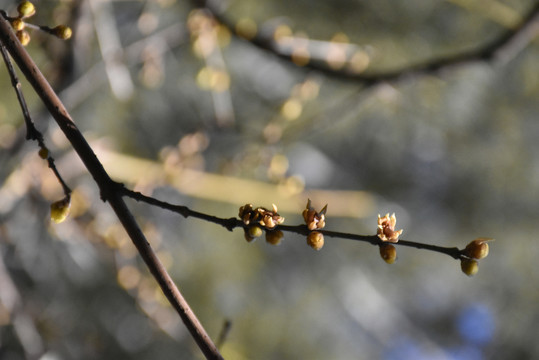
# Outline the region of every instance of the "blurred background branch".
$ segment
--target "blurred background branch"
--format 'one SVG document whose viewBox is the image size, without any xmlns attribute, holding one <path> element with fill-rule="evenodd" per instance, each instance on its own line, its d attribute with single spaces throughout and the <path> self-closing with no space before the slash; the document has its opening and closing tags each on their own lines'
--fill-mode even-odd
<svg viewBox="0 0 539 360">
<path fill-rule="evenodd" d="M 506 62 L 513 58 L 530 42 L 537 36 L 539 20 L 539 3 L 535 3 L 526 14 L 520 17 L 498 3 L 493 7 L 487 7 L 486 17 L 501 21 L 504 26 L 508 28 L 486 44 L 477 46 L 473 49 L 424 61 L 395 70 L 374 72 L 368 71 L 369 63 L 369 55 L 357 45 L 348 43 L 347 37 L 336 37 L 330 42 L 312 40 L 306 37 L 291 36 L 292 31 L 285 23 L 281 23 L 277 19 L 275 24 L 260 26 L 253 22 L 245 22 L 229 20 L 226 14 L 225 1 L 219 0 L 195 0 L 195 4 L 210 11 L 210 14 L 237 36 L 246 40 L 254 45 L 270 52 L 301 67 L 305 67 L 336 78 L 358 81 L 367 85 L 396 80 L 411 75 L 436 73 L 452 66 L 479 61 Z M 463 1 L 453 1 L 459 5 L 476 11 L 484 9 L 485 1 L 479 8 L 471 2 Z"/>
</svg>

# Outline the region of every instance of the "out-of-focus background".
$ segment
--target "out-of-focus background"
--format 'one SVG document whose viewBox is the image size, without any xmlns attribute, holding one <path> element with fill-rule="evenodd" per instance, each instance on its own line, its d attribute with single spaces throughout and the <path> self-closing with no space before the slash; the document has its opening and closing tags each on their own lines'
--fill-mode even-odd
<svg viewBox="0 0 539 360">
<path fill-rule="evenodd" d="M 327 229 L 360 234 L 375 234 L 377 215 L 395 211 L 404 239 L 461 249 L 476 237 L 494 237 L 489 256 L 480 262 L 478 275 L 466 277 L 455 259 L 436 253 L 397 246 L 399 261 L 389 266 L 380 257 L 377 248 L 362 242 L 330 238 L 317 253 L 298 235 L 287 233 L 278 247 L 266 243 L 263 238 L 247 244 L 240 228 L 231 233 L 219 226 L 129 201 L 146 234 L 211 336 L 217 341 L 226 321 L 232 325 L 220 348 L 226 359 L 538 359 L 539 289 L 537 222 L 539 214 L 539 48 L 537 38 L 504 62 L 493 64 L 475 61 L 368 87 L 309 69 L 309 61 L 327 62 L 329 69 L 348 67 L 358 73 L 381 73 L 483 46 L 517 25 L 536 2 L 528 0 L 270 1 L 229 0 L 223 13 L 245 38 L 266 32 L 294 45 L 293 62 L 283 60 L 240 38 L 188 2 L 171 0 L 128 1 L 91 0 L 83 1 L 36 1 L 37 13 L 28 21 L 51 26 L 63 23 L 73 27 L 73 39 L 65 42 L 34 30 L 27 49 L 60 94 L 67 108 L 112 176 L 137 191 L 216 216 L 233 217 L 244 203 L 269 207 L 275 202 L 288 225 L 299 224 L 308 197 L 318 210 L 328 203 Z M 45 136 L 59 169 L 74 191 L 70 218 L 61 224 L 50 223 L 49 205 L 62 197 L 60 186 L 37 153 L 37 144 L 26 142 L 23 118 L 3 64 L 0 76 L 0 359 L 196 359 L 202 356 L 180 321 L 163 297 L 109 207 L 100 201 L 97 187 L 27 83 L 22 84 L 34 121 Z M 0 7 L 14 16 L 17 2 L 3 0 Z"/>
</svg>

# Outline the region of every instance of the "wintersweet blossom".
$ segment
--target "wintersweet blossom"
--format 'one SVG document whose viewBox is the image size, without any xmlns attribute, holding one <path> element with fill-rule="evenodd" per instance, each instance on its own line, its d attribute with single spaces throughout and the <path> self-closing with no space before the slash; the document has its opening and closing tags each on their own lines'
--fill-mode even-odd
<svg viewBox="0 0 539 360">
<path fill-rule="evenodd" d="M 253 208 L 252 204 L 247 204 L 239 208 L 239 216 L 245 225 L 248 225 L 256 222 L 267 229 L 272 229 L 284 222 L 284 218 L 278 214 L 278 210 L 275 204 L 272 204 L 272 211 L 261 207 Z"/>
<path fill-rule="evenodd" d="M 327 203 L 324 207 L 319 213 L 311 206 L 311 200 L 309 199 L 306 206 L 302 214 L 306 224 L 307 224 L 308 229 L 312 231 L 312 230 L 321 229 L 325 227 L 325 216 L 327 209 Z"/>
<path fill-rule="evenodd" d="M 394 243 L 398 243 L 398 237 L 402 234 L 403 230 L 395 231 L 396 219 L 394 212 L 390 217 L 388 212 L 384 217 L 378 216 L 378 224 L 377 235 L 381 240 Z"/>
</svg>

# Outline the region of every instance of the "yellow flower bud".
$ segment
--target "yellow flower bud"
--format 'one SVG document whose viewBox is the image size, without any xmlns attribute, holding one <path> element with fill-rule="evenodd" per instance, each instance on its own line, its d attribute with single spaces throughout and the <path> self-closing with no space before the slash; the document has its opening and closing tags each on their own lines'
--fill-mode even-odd
<svg viewBox="0 0 539 360">
<path fill-rule="evenodd" d="M 55 36 L 56 36 L 61 39 L 66 40 L 72 37 L 72 31 L 70 27 L 63 25 L 59 25 L 52 29 L 52 30 Z"/>
<path fill-rule="evenodd" d="M 270 230 L 266 231 L 266 242 L 272 245 L 279 245 L 283 237 L 283 232 L 279 230 Z"/>
<path fill-rule="evenodd" d="M 261 228 L 258 226 L 250 226 L 248 229 L 249 236 L 253 238 L 256 238 L 261 236 L 263 232 Z"/>
<path fill-rule="evenodd" d="M 67 217 L 69 213 L 70 207 L 70 198 L 71 197 L 67 196 L 63 199 L 55 202 L 51 204 L 50 209 L 51 207 L 51 220 L 55 222 L 56 223 L 60 223 L 64 221 Z"/>
<path fill-rule="evenodd" d="M 463 251 L 463 255 L 470 258 L 479 260 L 484 258 L 488 255 L 489 251 L 489 246 L 487 242 L 494 240 L 490 238 L 477 238 L 467 245 Z"/>
<path fill-rule="evenodd" d="M 462 258 L 461 261 L 461 269 L 463 273 L 470 277 L 474 275 L 478 272 L 478 263 L 475 259 Z"/>
<path fill-rule="evenodd" d="M 24 29 L 25 27 L 25 22 L 18 18 L 11 20 L 11 25 L 14 30 L 16 31 L 20 31 Z"/>
<path fill-rule="evenodd" d="M 315 250 L 320 250 L 324 245 L 324 238 L 323 234 L 317 231 L 311 231 L 307 237 L 307 244 Z"/>
<path fill-rule="evenodd" d="M 43 147 L 39 149 L 38 155 L 43 159 L 47 159 L 49 154 L 49 152 L 47 148 Z"/>
<path fill-rule="evenodd" d="M 23 1 L 18 5 L 17 10 L 21 18 L 25 18 L 30 17 L 35 14 L 36 10 L 35 11 L 35 6 L 29 1 Z"/>
<path fill-rule="evenodd" d="M 394 246 L 390 244 L 383 244 L 379 246 L 380 255 L 385 262 L 389 264 L 393 264 L 396 261 L 397 257 L 397 252 L 395 246 Z"/>
<path fill-rule="evenodd" d="M 26 30 L 16 31 L 16 35 L 18 39 L 23 46 L 25 46 L 29 43 L 31 39 L 29 34 Z"/>
</svg>

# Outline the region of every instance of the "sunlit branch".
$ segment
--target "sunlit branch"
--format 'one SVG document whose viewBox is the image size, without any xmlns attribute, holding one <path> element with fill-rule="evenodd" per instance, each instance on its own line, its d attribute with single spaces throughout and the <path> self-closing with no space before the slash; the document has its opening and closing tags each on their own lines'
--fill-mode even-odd
<svg viewBox="0 0 539 360">
<path fill-rule="evenodd" d="M 468 50 L 452 55 L 443 56 L 403 67 L 399 69 L 385 72 L 369 73 L 355 70 L 353 66 L 343 66 L 339 68 L 332 68 L 328 62 L 314 57 L 314 61 L 307 61 L 301 64 L 303 68 L 317 71 L 332 77 L 360 82 L 367 86 L 382 82 L 397 80 L 408 75 L 427 73 L 436 73 L 443 69 L 453 66 L 478 61 L 504 62 L 512 58 L 537 35 L 539 24 L 539 2 L 536 2 L 525 16 L 520 24 L 513 28 L 502 32 L 494 39 L 484 45 L 479 45 L 476 49 Z M 268 51 L 283 59 L 294 63 L 293 51 L 284 51 L 281 43 L 275 40 L 274 32 L 259 30 L 248 39 L 237 31 L 235 24 L 225 15 L 223 1 L 217 0 L 193 0 L 196 5 L 207 9 L 222 24 L 238 37 L 247 41 L 257 47 Z M 302 40 L 308 44 L 309 39 Z"/>
<path fill-rule="evenodd" d="M 123 194 L 138 201 L 147 203 L 179 214 L 186 218 L 193 217 L 222 226 L 231 231 L 237 228 L 242 228 L 247 229 L 250 225 L 245 225 L 239 218 L 223 218 L 194 211 L 185 206 L 172 204 L 128 189 L 123 187 Z M 459 259 L 463 257 L 462 251 L 455 247 L 445 247 L 405 240 L 401 240 L 391 245 L 398 245 L 436 252 L 450 256 L 455 259 Z M 360 241 L 379 246 L 387 242 L 382 241 L 377 235 L 363 235 L 325 230 L 316 230 L 328 237 Z M 306 225 L 278 225 L 275 230 L 294 233 L 301 235 L 308 236 L 311 232 Z"/>
<path fill-rule="evenodd" d="M 208 359 L 222 359 L 221 355 L 194 313 L 150 245 L 135 219 L 122 198 L 123 194 L 118 189 L 118 184 L 112 180 L 88 143 L 71 118 L 67 110 L 33 60 L 18 40 L 5 16 L 1 12 L 0 17 L 0 42 L 7 50 L 19 67 L 65 135 L 92 176 L 100 189 L 102 199 L 110 204 L 129 236 L 168 300 L 178 313 L 199 347 Z"/>
</svg>

